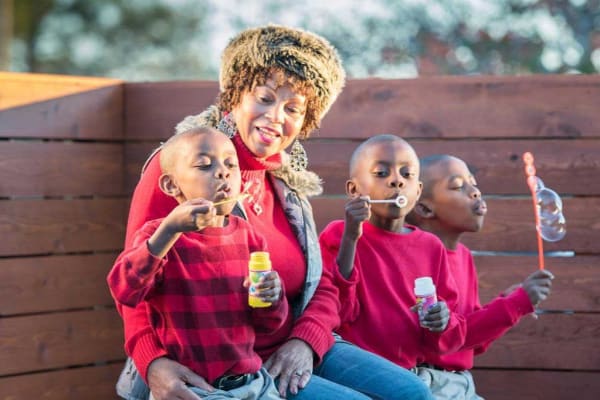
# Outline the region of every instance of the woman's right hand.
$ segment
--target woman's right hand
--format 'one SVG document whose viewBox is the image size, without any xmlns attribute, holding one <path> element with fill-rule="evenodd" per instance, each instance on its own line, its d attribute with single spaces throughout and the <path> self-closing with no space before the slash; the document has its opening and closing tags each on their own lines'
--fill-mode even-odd
<svg viewBox="0 0 600 400">
<path fill-rule="evenodd" d="M 194 393 L 186 386 L 189 385 L 198 387 L 208 391 L 213 391 L 214 387 L 207 383 L 206 380 L 193 372 L 188 368 L 177 362 L 164 357 L 153 360 L 149 367 L 147 378 L 149 387 L 155 400 L 168 400 L 172 399 L 191 400 L 197 400 L 201 398 Z"/>
</svg>

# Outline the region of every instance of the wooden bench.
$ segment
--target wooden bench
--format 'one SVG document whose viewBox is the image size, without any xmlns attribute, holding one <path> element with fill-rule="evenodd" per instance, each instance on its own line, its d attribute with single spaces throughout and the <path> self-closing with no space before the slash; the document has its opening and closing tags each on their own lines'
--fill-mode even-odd
<svg viewBox="0 0 600 400">
<path fill-rule="evenodd" d="M 520 158 L 524 151 L 533 151 L 539 176 L 562 196 L 569 233 L 560 243 L 545 243 L 545 250 L 574 256 L 547 258 L 546 265 L 556 276 L 553 293 L 537 320 L 527 317 L 477 359 L 474 372 L 480 393 L 489 399 L 596 399 L 600 394 L 600 187 L 598 180 L 600 172 L 600 76 L 566 76 L 488 77 L 447 77 L 407 80 L 351 80 L 319 129 L 306 144 L 311 168 L 325 180 L 325 193 L 313 201 L 319 230 L 331 219 L 342 217 L 348 156 L 359 142 L 376 133 L 395 133 L 411 141 L 419 155 L 451 152 L 471 164 L 490 209 L 483 232 L 466 237 L 467 244 L 476 251 L 483 302 L 535 271 L 537 263 L 532 208 Z M 173 131 L 174 124 L 187 114 L 197 113 L 213 101 L 217 91 L 217 82 L 128 83 L 112 79 L 0 73 L 0 348 L 0 399 L 116 398 L 113 387 L 123 362 L 122 325 L 105 285 L 105 276 L 122 247 L 129 200 L 147 154 Z"/>
</svg>

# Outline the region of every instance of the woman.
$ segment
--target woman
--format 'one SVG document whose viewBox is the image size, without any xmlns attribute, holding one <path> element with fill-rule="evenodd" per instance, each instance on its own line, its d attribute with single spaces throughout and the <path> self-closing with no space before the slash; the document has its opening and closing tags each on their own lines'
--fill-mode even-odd
<svg viewBox="0 0 600 400">
<path fill-rule="evenodd" d="M 412 373 L 348 343 L 334 338 L 331 332 L 338 324 L 338 294 L 330 276 L 322 275 L 321 259 L 312 212 L 307 197 L 321 193 L 320 179 L 314 174 L 305 170 L 306 155 L 297 139 L 306 138 L 318 125 L 343 88 L 345 75 L 336 51 L 326 40 L 312 33 L 280 26 L 271 25 L 243 31 L 230 42 L 223 52 L 220 75 L 220 92 L 217 103 L 198 115 L 188 117 L 175 128 L 178 133 L 195 126 L 214 126 L 232 138 L 238 154 L 246 198 L 239 202 L 237 209 L 268 241 L 273 265 L 280 275 L 293 311 L 282 329 L 273 335 L 257 337 L 256 348 L 269 372 L 277 379 L 280 393 L 294 399 L 410 399 L 430 398 L 427 389 Z M 198 399 L 186 388 L 186 384 L 207 388 L 210 383 L 168 358 L 166 350 L 160 347 L 150 327 L 143 306 L 136 309 L 120 308 L 125 324 L 126 349 L 157 399 Z M 159 148 L 148 161 L 133 197 L 128 224 L 126 246 L 130 245 L 133 233 L 147 220 L 164 216 L 176 205 L 157 188 Z M 143 383 L 130 364 L 125 369 L 119 384 L 121 389 L 129 383 Z M 291 155 L 283 152 L 291 146 Z"/>
</svg>

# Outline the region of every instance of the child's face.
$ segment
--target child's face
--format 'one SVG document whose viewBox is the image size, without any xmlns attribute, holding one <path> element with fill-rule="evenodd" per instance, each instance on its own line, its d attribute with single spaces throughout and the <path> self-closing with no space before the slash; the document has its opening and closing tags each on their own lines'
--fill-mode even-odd
<svg viewBox="0 0 600 400">
<path fill-rule="evenodd" d="M 482 228 L 485 214 L 487 213 L 487 206 L 481 195 L 474 178 L 467 166 L 462 160 L 452 157 L 447 160 L 431 167 L 432 169 L 433 187 L 431 191 L 431 207 L 441 228 L 451 233 L 477 232 Z"/>
<path fill-rule="evenodd" d="M 349 191 L 351 195 L 368 195 L 372 200 L 389 199 L 395 199 L 400 195 L 406 196 L 408 201 L 405 207 L 399 208 L 394 204 L 379 204 L 375 203 L 371 205 L 371 212 L 372 218 L 393 219 L 404 218 L 414 206 L 420 195 L 422 186 L 419 180 L 419 163 L 417 155 L 411 146 L 403 141 L 385 141 L 383 142 L 375 142 L 366 149 L 358 161 Z"/>
<path fill-rule="evenodd" d="M 209 132 L 190 137 L 178 146 L 178 154 L 171 175 L 173 180 L 180 190 L 184 200 L 202 198 L 216 203 L 225 199 L 237 196 L 241 188 L 241 176 L 236 151 L 232 143 L 224 134 L 217 132 Z M 228 215 L 235 205 L 234 201 L 216 207 L 218 215 Z"/>
</svg>

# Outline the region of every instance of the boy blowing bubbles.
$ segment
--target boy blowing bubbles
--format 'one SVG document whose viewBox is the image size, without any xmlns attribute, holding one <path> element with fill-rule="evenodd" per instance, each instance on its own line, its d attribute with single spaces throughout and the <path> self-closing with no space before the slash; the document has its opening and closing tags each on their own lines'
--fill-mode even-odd
<svg viewBox="0 0 600 400">
<path fill-rule="evenodd" d="M 548 270 L 539 270 L 533 273 L 519 285 L 514 285 L 497 298 L 482 307 L 479 300 L 477 274 L 470 250 L 459 241 L 465 232 L 478 232 L 482 228 L 487 207 L 474 178 L 467 166 L 461 159 L 447 155 L 436 155 L 421 159 L 421 177 L 423 184 L 423 193 L 412 213 L 408 216 L 408 220 L 421 228 L 438 236 L 446 247 L 450 268 L 458 287 L 461 300 L 456 310 L 467 318 L 467 334 L 463 348 L 454 353 L 445 355 L 429 355 L 419 370 L 419 374 L 430 387 L 436 399 L 481 399 L 476 395 L 471 375 L 468 370 L 472 368 L 474 355 L 484 352 L 490 344 L 518 322 L 521 317 L 534 311 L 534 307 L 547 298 L 550 292 L 553 276 Z"/>
<path fill-rule="evenodd" d="M 350 177 L 345 186 L 350 198 L 345 207 L 345 220 L 331 222 L 321 234 L 320 240 L 325 268 L 331 269 L 340 292 L 342 326 L 337 331 L 343 338 L 380 355 L 405 368 L 412 368 L 423 359 L 425 352 L 453 352 L 463 344 L 465 332 L 464 318 L 450 310 L 454 309 L 457 296 L 455 283 L 449 274 L 444 246 L 436 237 L 413 226 L 405 225 L 405 217 L 415 205 L 421 193 L 422 184 L 419 180 L 419 160 L 413 148 L 405 140 L 393 135 L 377 135 L 362 143 L 354 152 L 350 162 Z M 428 310 L 424 320 L 420 321 L 414 312 L 415 298 L 413 291 L 414 279 L 423 276 L 431 276 L 435 284 L 440 301 Z M 407 197 L 406 206 L 398 207 L 392 203 L 382 204 L 370 203 L 371 200 L 394 200 L 400 195 Z"/>
<path fill-rule="evenodd" d="M 223 398 L 216 389 L 230 392 L 235 398 L 280 399 L 272 379 L 263 367 L 260 357 L 254 351 L 255 328 L 270 333 L 282 326 L 289 312 L 278 274 L 274 271 L 267 273 L 256 286 L 257 296 L 272 306 L 252 309 L 248 305 L 248 263 L 250 252 L 266 250 L 265 239 L 256 233 L 247 222 L 231 213 L 241 189 L 241 175 L 235 148 L 229 138 L 212 128 L 195 128 L 172 137 L 163 147 L 160 160 L 162 172 L 158 183 L 161 190 L 178 201 L 179 205 L 164 218 L 147 222 L 136 234 L 133 246 L 118 257 L 107 279 L 113 296 L 117 302 L 133 307 L 143 302 L 147 304 L 151 320 L 167 356 L 184 364 L 202 378 L 187 382 L 191 390 L 207 399 L 212 394 Z M 165 358 L 158 358 L 153 362 L 161 362 Z"/>
</svg>

